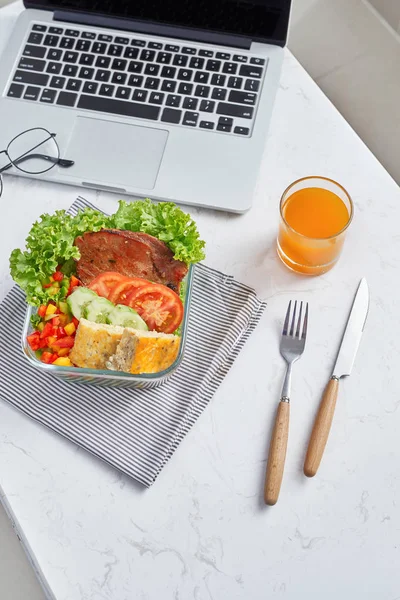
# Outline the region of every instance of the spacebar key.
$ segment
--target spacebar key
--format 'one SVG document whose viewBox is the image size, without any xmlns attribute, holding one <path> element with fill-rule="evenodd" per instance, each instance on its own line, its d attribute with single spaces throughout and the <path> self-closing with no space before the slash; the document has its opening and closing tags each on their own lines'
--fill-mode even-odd
<svg viewBox="0 0 400 600">
<path fill-rule="evenodd" d="M 159 107 L 144 104 L 122 101 L 104 97 L 97 97 L 89 95 L 81 95 L 78 102 L 77 107 L 78 108 L 110 113 L 146 119 L 157 120 L 160 111 Z"/>
</svg>

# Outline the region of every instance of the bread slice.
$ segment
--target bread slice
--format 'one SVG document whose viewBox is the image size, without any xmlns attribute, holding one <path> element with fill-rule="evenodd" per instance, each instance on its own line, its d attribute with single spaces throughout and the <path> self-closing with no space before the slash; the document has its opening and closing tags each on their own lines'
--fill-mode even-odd
<svg viewBox="0 0 400 600">
<path fill-rule="evenodd" d="M 180 336 L 155 332 L 146 332 L 124 327 L 93 323 L 85 319 L 81 319 L 76 335 L 75 343 L 70 355 L 70 360 L 77 366 L 82 368 L 105 369 L 127 372 L 132 374 L 151 373 L 157 373 L 166 369 L 173 364 L 178 354 L 180 345 Z"/>
<path fill-rule="evenodd" d="M 179 351 L 180 343 L 180 339 L 177 335 L 154 332 L 147 332 L 125 328 L 120 342 L 115 353 L 106 364 L 108 368 L 114 370 L 128 372 L 133 374 L 150 373 L 158 373 L 170 367 L 176 359 Z"/>
</svg>

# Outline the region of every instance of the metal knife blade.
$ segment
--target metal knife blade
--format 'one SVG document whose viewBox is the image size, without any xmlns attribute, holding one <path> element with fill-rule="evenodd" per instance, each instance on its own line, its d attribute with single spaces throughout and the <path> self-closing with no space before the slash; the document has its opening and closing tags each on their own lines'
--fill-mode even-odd
<svg viewBox="0 0 400 600">
<path fill-rule="evenodd" d="M 369 292 L 367 283 L 364 277 L 360 282 L 356 293 L 354 299 L 337 357 L 332 376 L 339 378 L 350 375 L 355 359 L 361 339 L 369 309 Z"/>
</svg>

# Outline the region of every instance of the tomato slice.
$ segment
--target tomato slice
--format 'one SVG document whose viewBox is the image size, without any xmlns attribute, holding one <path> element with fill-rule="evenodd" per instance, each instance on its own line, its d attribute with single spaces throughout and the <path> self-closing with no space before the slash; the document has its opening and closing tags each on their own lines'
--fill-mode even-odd
<svg viewBox="0 0 400 600">
<path fill-rule="evenodd" d="M 117 304 L 127 304 L 127 297 L 131 291 L 133 291 L 143 286 L 153 285 L 150 282 L 141 278 L 126 278 L 126 280 L 116 284 L 111 290 L 108 298 L 112 303 Z"/>
<path fill-rule="evenodd" d="M 94 291 L 100 296 L 108 298 L 110 293 L 114 286 L 119 284 L 129 279 L 128 277 L 116 272 L 104 272 L 99 275 L 90 283 L 89 288 Z"/>
<path fill-rule="evenodd" d="M 182 302 L 177 294 L 169 288 L 161 284 L 151 284 L 132 290 L 127 299 L 127 305 L 136 310 L 148 326 L 150 330 L 167 333 L 172 333 L 178 328 L 182 321 L 184 311 Z"/>
</svg>

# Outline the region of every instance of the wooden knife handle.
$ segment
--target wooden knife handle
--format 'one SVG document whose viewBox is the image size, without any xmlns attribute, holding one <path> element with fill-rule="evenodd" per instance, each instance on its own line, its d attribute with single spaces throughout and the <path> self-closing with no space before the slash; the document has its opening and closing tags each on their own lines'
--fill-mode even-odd
<svg viewBox="0 0 400 600">
<path fill-rule="evenodd" d="M 315 476 L 319 467 L 325 448 L 332 423 L 339 387 L 339 380 L 333 377 L 327 385 L 315 420 L 309 443 L 304 465 L 304 474 L 309 477 Z"/>
<path fill-rule="evenodd" d="M 277 502 L 279 495 L 282 480 L 287 448 L 289 425 L 290 407 L 289 402 L 281 401 L 278 407 L 272 436 L 270 444 L 264 492 L 264 499 L 266 504 L 273 505 Z"/>
</svg>

